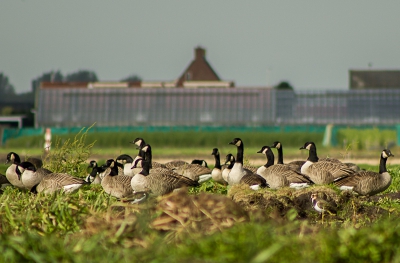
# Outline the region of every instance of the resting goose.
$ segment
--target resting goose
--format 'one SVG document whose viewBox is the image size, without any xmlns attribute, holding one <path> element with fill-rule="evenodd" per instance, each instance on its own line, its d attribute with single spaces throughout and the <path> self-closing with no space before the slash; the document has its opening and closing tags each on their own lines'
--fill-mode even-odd
<svg viewBox="0 0 400 263">
<path fill-rule="evenodd" d="M 335 182 L 335 185 L 339 186 L 341 190 L 351 190 L 361 195 L 371 196 L 384 191 L 390 186 L 392 180 L 391 176 L 387 170 L 386 166 L 386 162 L 388 158 L 394 156 L 389 149 L 385 149 L 381 152 L 380 159 L 379 173 L 371 171 L 360 171 L 356 173 L 351 176 L 344 178 Z"/>
<path fill-rule="evenodd" d="M 283 147 L 281 142 L 277 141 L 276 141 L 272 144 L 271 148 L 276 148 L 278 152 L 278 159 L 277 164 L 284 164 L 283 157 Z M 301 167 L 305 162 L 306 161 L 298 160 L 297 161 L 293 161 L 286 164 L 287 165 L 293 170 L 300 172 L 301 168 Z"/>
<path fill-rule="evenodd" d="M 264 165 L 258 168 L 257 173 L 258 174 L 265 178 L 271 189 L 276 189 L 289 186 L 293 188 L 307 187 L 308 185 L 312 183 L 307 177 L 285 165 L 279 164 L 274 165 L 274 156 L 272 151 L 269 146 L 264 146 L 256 153 L 261 153 L 266 155 L 267 159 L 267 163 Z"/>
<path fill-rule="evenodd" d="M 201 183 L 208 180 L 212 178 L 211 172 L 212 172 L 210 168 L 197 164 L 185 164 L 185 165 L 171 169 L 175 172 L 183 176 L 190 178 L 190 179 L 198 182 Z"/>
<path fill-rule="evenodd" d="M 106 193 L 119 199 L 124 198 L 129 198 L 133 196 L 133 190 L 130 184 L 132 177 L 124 175 L 120 175 L 118 169 L 117 162 L 112 159 L 107 160 L 105 167 L 107 167 L 104 173 L 105 175 L 101 182 L 101 185 Z"/>
<path fill-rule="evenodd" d="M 237 147 L 237 156 L 233 166 L 228 176 L 228 185 L 232 185 L 244 183 L 249 185 L 253 189 L 257 189 L 260 187 L 267 187 L 268 185 L 265 179 L 261 176 L 257 174 L 250 172 L 243 167 L 244 146 L 243 141 L 239 138 L 234 138 L 229 144 L 233 145 Z"/>
<path fill-rule="evenodd" d="M 16 172 L 20 178 L 20 179 L 26 190 L 30 190 L 36 185 L 40 183 L 45 176 L 52 173 L 53 172 L 49 170 L 44 168 L 36 168 L 36 167 L 33 163 L 29 162 L 22 162 L 19 164 L 17 164 L 17 167 Z"/>
<path fill-rule="evenodd" d="M 305 142 L 304 146 L 300 147 L 300 150 L 304 149 L 309 150 L 309 156 L 307 160 L 301 168 L 301 173 L 306 175 L 316 184 L 328 184 L 343 177 L 346 177 L 351 175 L 355 172 L 349 168 L 344 164 L 340 163 L 336 163 L 324 161 L 320 162 L 317 153 L 316 147 L 314 142 Z"/>
<path fill-rule="evenodd" d="M 31 192 L 36 193 L 52 194 L 58 192 L 72 193 L 75 192 L 84 185 L 89 183 L 82 179 L 65 173 L 51 173 L 44 176 L 40 182 L 40 183 L 32 187 Z"/>
<path fill-rule="evenodd" d="M 150 161 L 152 158 L 152 154 L 151 147 L 148 143 L 140 149 L 145 153 L 145 157 L 143 160 L 139 160 L 141 163 L 143 169 L 139 173 L 135 174 L 131 180 L 131 185 L 132 189 L 136 192 L 150 192 L 156 196 L 168 194 L 176 189 L 182 188 L 183 187 L 196 186 L 200 185 L 195 181 L 190 179 L 184 176 L 180 175 L 169 169 L 160 167 L 150 169 Z"/>
</svg>

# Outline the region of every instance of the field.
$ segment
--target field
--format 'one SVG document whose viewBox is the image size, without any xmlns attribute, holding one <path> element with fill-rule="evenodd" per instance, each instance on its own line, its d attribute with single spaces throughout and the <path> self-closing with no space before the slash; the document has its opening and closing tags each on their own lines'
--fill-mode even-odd
<svg viewBox="0 0 400 263">
<path fill-rule="evenodd" d="M 397 248 L 400 243 L 400 227 L 398 223 L 400 210 L 399 192 L 400 182 L 400 167 L 396 160 L 396 148 L 393 148 L 394 157 L 387 164 L 393 179 L 392 184 L 385 192 L 373 197 L 361 197 L 348 192 L 342 192 L 333 186 L 315 186 L 300 190 L 288 189 L 251 191 L 241 186 L 228 188 L 210 181 L 198 187 L 164 197 L 152 198 L 140 205 L 121 202 L 103 192 L 101 186 L 95 185 L 86 186 L 74 194 L 36 195 L 7 187 L 0 197 L 0 241 L 1 261 L 6 262 L 351 262 L 400 262 L 400 255 Z M 92 139 L 83 134 L 69 140 L 62 140 L 52 148 L 52 154 L 45 159 L 45 164 L 54 169 L 68 169 L 78 176 L 84 177 L 88 160 L 96 159 L 101 162 L 108 158 L 114 158 L 123 152 L 135 156 L 137 150 L 132 145 L 113 147 L 91 145 Z M 176 147 L 160 138 L 153 150 L 154 160 L 186 159 L 198 158 L 205 159 L 213 166 L 211 155 L 212 147 L 205 142 L 195 147 Z M 380 150 L 318 147 L 319 157 L 336 157 L 354 162 L 366 169 L 377 171 Z M 311 208 L 309 198 L 311 193 L 319 193 L 338 205 L 338 215 L 321 215 Z M 301 143 L 287 141 L 284 152 L 286 160 L 307 158 L 307 153 L 298 150 L 306 138 L 300 138 Z M 8 145 L 0 151 L 2 157 L 12 150 L 23 156 L 41 156 L 41 148 L 19 147 Z M 263 164 L 265 160 L 255 152 L 260 148 L 249 139 L 245 152 L 245 161 L 255 164 Z M 221 140 L 217 145 L 222 153 L 235 152 L 228 143 L 234 136 L 227 134 L 227 142 Z M 64 167 L 59 166 L 59 158 L 65 158 Z M 7 166 L 1 165 L 0 172 L 4 171 Z M 266 145 L 273 143 L 267 140 Z"/>
</svg>

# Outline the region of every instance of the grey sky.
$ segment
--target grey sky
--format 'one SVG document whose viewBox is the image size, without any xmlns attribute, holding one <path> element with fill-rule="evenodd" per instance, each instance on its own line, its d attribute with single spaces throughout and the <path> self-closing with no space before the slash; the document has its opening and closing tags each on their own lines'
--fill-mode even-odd
<svg viewBox="0 0 400 263">
<path fill-rule="evenodd" d="M 207 49 L 207 59 L 222 79 L 235 81 L 236 86 L 263 86 L 277 83 L 283 80 L 289 81 L 296 89 L 344 89 L 348 87 L 348 69 L 366 69 L 371 62 L 374 69 L 400 69 L 400 1 L 339 0 L 331 1 L 277 0 L 273 1 L 171 0 L 128 1 L 80 0 L 57 1 L 51 0 L 2 0 L 0 4 L 0 71 L 5 73 L 18 92 L 28 91 L 31 87 L 31 80 L 45 72 L 59 69 L 64 75 L 82 69 L 94 70 L 101 81 L 117 81 L 133 73 L 137 74 L 144 80 L 173 80 L 181 74 L 193 58 L 193 49 L 199 45 Z"/>
</svg>

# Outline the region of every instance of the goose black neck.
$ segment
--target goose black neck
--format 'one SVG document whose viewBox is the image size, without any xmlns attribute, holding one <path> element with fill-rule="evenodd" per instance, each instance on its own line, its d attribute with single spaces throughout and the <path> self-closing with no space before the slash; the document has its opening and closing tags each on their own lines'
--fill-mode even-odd
<svg viewBox="0 0 400 263">
<path fill-rule="evenodd" d="M 274 155 L 271 149 L 269 149 L 265 154 L 267 158 L 267 164 L 266 162 L 265 167 L 269 168 L 267 167 L 274 165 Z"/>
<path fill-rule="evenodd" d="M 96 166 L 97 167 L 93 167 L 91 172 L 90 175 L 92 177 L 96 177 L 96 176 L 98 172 L 98 167 Z"/>
<path fill-rule="evenodd" d="M 317 151 L 315 146 L 313 147 L 311 147 L 309 151 L 309 156 L 307 160 L 313 162 L 318 162 L 319 159 L 317 155 Z"/>
<path fill-rule="evenodd" d="M 386 164 L 387 158 L 383 158 L 381 155 L 380 161 L 379 172 L 381 174 L 385 172 L 387 172 Z"/>
<path fill-rule="evenodd" d="M 111 169 L 110 176 L 117 176 L 118 174 L 118 165 L 117 167 L 116 162 L 113 163 L 115 164 L 111 167 L 110 167 Z"/>
<path fill-rule="evenodd" d="M 152 167 L 152 152 L 150 147 L 148 147 L 148 148 L 144 155 L 144 161 L 149 163 L 149 169 L 153 168 Z"/>
<path fill-rule="evenodd" d="M 237 155 L 236 162 L 243 164 L 243 160 L 244 150 L 243 142 L 242 141 L 238 147 L 237 145 Z"/>
<path fill-rule="evenodd" d="M 277 149 L 278 153 L 278 162 L 276 163 L 281 164 L 285 163 L 283 161 L 283 151 L 282 147 L 280 147 Z"/>
<path fill-rule="evenodd" d="M 220 158 L 219 154 L 215 154 L 214 157 L 215 161 L 215 165 L 214 167 L 218 169 L 221 169 Z"/>
<path fill-rule="evenodd" d="M 19 155 L 15 153 L 13 153 L 14 157 L 13 164 L 17 164 L 21 163 L 21 161 Z"/>
<path fill-rule="evenodd" d="M 232 169 L 235 163 L 235 160 L 231 160 L 229 165 L 228 165 L 227 169 Z"/>
<path fill-rule="evenodd" d="M 145 176 L 149 175 L 149 171 L 151 163 L 147 162 L 149 161 L 143 160 L 142 163 L 142 169 L 140 173 L 141 174 Z"/>
</svg>

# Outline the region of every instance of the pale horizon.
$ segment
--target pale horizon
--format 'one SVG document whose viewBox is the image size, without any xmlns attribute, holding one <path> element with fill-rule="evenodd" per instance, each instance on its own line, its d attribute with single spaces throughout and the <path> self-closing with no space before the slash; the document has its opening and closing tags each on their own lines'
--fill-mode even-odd
<svg viewBox="0 0 400 263">
<path fill-rule="evenodd" d="M 398 50 L 400 37 L 398 33 L 400 1 L 336 1 L 326 2 L 305 0 L 301 1 L 188 1 L 133 1 L 123 0 L 116 2 L 99 0 L 58 2 L 47 0 L 30 1 L 14 0 L 5 0 L 0 3 L 0 31 L 2 38 L 0 49 L 0 71 L 5 74 L 18 93 L 30 91 L 32 80 L 46 72 L 60 70 L 64 76 L 82 69 L 93 70 L 101 81 L 118 81 L 134 73 L 146 81 L 167 81 L 177 79 L 193 59 L 195 47 L 200 46 L 206 49 L 206 58 L 222 80 L 234 81 L 236 86 L 243 87 L 275 85 L 282 81 L 287 81 L 297 90 L 348 89 L 348 71 L 352 69 L 400 70 L 400 54 Z"/>
</svg>

